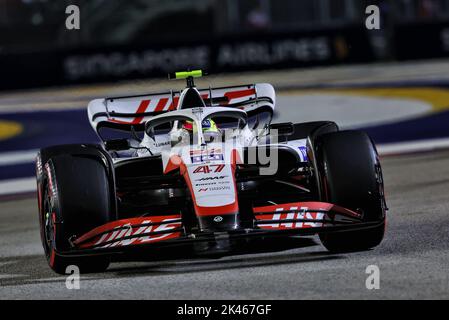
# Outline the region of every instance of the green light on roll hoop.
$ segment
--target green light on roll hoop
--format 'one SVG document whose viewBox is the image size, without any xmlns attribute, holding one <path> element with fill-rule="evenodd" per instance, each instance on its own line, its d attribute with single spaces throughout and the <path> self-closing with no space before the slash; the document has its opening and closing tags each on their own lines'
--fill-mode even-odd
<svg viewBox="0 0 449 320">
<path fill-rule="evenodd" d="M 195 78 L 201 77 L 204 75 L 202 70 L 194 70 L 190 71 L 186 71 L 176 72 L 173 74 L 169 74 L 169 79 L 186 79 L 190 77 Z"/>
</svg>

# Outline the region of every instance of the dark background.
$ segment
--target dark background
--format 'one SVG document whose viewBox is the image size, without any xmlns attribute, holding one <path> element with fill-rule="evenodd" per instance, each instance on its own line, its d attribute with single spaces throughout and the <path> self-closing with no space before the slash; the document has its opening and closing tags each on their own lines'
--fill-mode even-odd
<svg viewBox="0 0 449 320">
<path fill-rule="evenodd" d="M 204 68 L 214 73 L 279 68 L 290 68 L 323 65 L 446 57 L 449 53 L 449 0 L 199 0 L 193 1 L 173 0 L 0 0 L 0 89 L 12 89 L 28 87 L 121 80 L 138 78 L 159 77 L 170 71 L 191 68 Z M 367 30 L 365 8 L 371 4 L 379 5 L 381 12 L 381 30 Z M 67 30 L 65 25 L 67 5 L 80 6 L 80 30 Z"/>
</svg>

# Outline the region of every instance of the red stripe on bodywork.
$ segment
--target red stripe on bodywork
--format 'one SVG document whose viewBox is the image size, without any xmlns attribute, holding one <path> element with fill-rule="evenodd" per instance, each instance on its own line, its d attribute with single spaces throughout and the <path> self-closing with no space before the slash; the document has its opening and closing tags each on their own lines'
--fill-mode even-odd
<svg viewBox="0 0 449 320">
<path fill-rule="evenodd" d="M 107 121 L 119 124 L 125 124 L 129 125 L 134 123 L 130 121 L 125 121 L 114 119 L 110 119 Z"/>
<path fill-rule="evenodd" d="M 170 105 L 168 109 L 170 111 L 174 110 L 176 109 L 178 105 L 179 97 L 174 97 L 173 100 Z"/>
<path fill-rule="evenodd" d="M 168 101 L 168 98 L 161 98 L 158 102 L 154 111 L 156 112 L 160 112 L 163 111 Z"/>
<path fill-rule="evenodd" d="M 149 105 L 151 100 L 142 100 L 136 112 L 137 114 L 142 113 L 144 113 L 147 109 Z M 143 119 L 143 117 L 136 117 L 132 122 L 132 124 L 139 124 Z"/>
<path fill-rule="evenodd" d="M 231 101 L 231 100 L 248 96 L 255 95 L 256 92 L 254 88 L 253 89 L 249 89 L 243 90 L 226 92 L 223 96 L 228 98 L 228 102 L 226 104 L 230 103 Z"/>
<path fill-rule="evenodd" d="M 116 240 L 118 241 L 108 245 L 109 246 L 116 246 L 133 245 L 177 238 L 181 236 L 180 232 L 167 233 L 154 235 L 151 235 L 151 232 L 158 231 L 158 228 L 165 228 L 165 230 L 179 228 L 183 224 L 180 222 L 169 222 L 172 220 L 181 219 L 181 215 L 152 216 L 126 219 L 114 221 L 98 227 L 79 237 L 72 243 L 80 248 L 87 248 L 95 245 L 96 246 L 111 240 Z M 129 235 L 142 235 L 142 237 L 138 237 L 126 240 L 119 240 Z M 161 222 L 165 222 L 161 224 L 152 226 L 140 226 L 138 225 L 153 223 L 159 223 Z M 126 226 L 127 228 L 121 228 Z"/>
<path fill-rule="evenodd" d="M 135 118 L 131 121 L 126 121 L 114 119 L 113 118 L 108 120 L 110 122 L 116 123 L 119 124 L 128 124 L 126 125 L 135 124 L 140 124 L 144 117 L 140 116 Z M 151 101 L 152 100 L 142 100 L 136 112 L 136 114 L 146 112 L 147 109 Z"/>
</svg>

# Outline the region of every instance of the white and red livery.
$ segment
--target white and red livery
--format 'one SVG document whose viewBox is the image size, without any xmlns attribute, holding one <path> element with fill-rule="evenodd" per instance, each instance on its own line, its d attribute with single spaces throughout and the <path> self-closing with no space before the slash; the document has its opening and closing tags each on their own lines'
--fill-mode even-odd
<svg viewBox="0 0 449 320">
<path fill-rule="evenodd" d="M 193 78 L 202 75 L 200 70 L 176 73 L 175 78 L 188 79 L 185 90 L 136 96 L 95 99 L 88 104 L 88 119 L 102 141 L 100 145 L 69 145 L 42 149 L 37 158 L 37 175 L 39 198 L 39 212 L 42 240 L 50 266 L 57 272 L 63 272 L 65 265 L 76 263 L 86 272 L 104 270 L 112 257 L 139 249 L 142 255 L 163 246 L 190 246 L 195 251 L 232 250 L 241 238 L 319 234 L 325 247 L 332 251 L 347 251 L 371 248 L 379 244 L 383 237 L 386 210 L 381 169 L 374 145 L 366 134 L 356 131 L 340 131 L 335 123 L 328 121 L 295 124 L 289 123 L 271 124 L 276 102 L 274 87 L 267 83 L 199 89 L 194 85 Z M 204 128 L 205 123 L 214 128 L 213 136 Z"/>
</svg>

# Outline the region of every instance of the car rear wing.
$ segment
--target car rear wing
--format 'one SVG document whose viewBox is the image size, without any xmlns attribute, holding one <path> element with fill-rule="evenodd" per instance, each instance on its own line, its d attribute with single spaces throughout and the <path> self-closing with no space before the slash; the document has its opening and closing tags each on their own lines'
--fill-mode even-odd
<svg viewBox="0 0 449 320">
<path fill-rule="evenodd" d="M 112 97 L 92 100 L 88 106 L 88 114 L 91 125 L 97 132 L 102 127 L 108 127 L 126 131 L 130 131 L 134 130 L 139 131 L 143 130 L 144 124 L 153 116 L 178 109 L 178 103 L 181 91 L 170 91 L 168 92 L 134 96 Z M 199 89 L 201 95 L 205 102 L 206 106 L 218 106 L 233 107 L 248 111 L 252 111 L 261 107 L 274 109 L 275 103 L 275 94 L 273 86 L 264 82 L 259 84 L 255 84 L 227 87 Z"/>
</svg>

